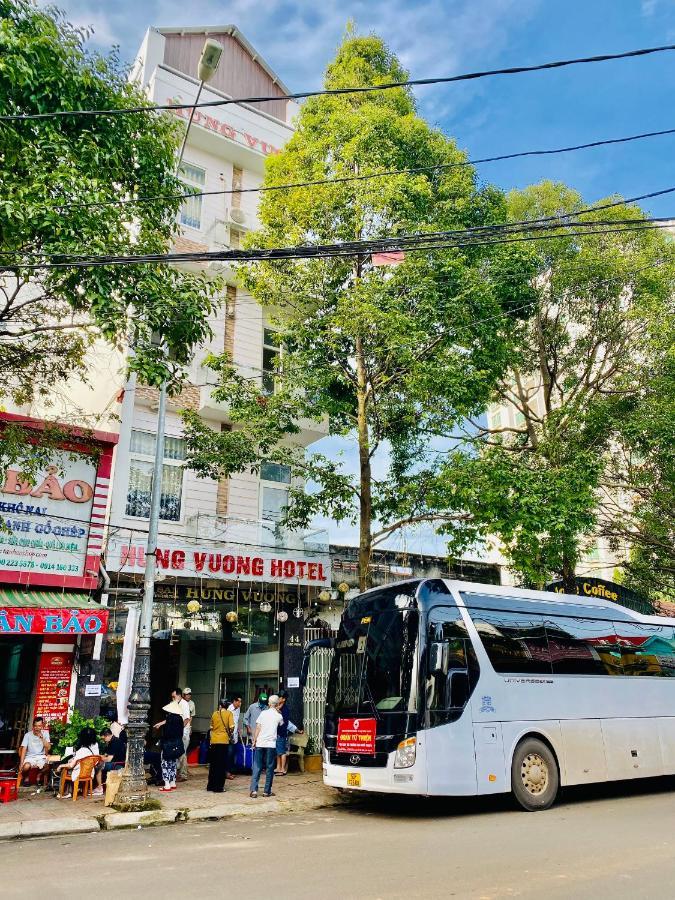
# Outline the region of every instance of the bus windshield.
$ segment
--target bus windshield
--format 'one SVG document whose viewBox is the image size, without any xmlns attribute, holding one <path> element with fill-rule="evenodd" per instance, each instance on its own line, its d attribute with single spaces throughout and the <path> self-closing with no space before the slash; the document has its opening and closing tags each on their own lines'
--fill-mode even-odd
<svg viewBox="0 0 675 900">
<path fill-rule="evenodd" d="M 419 615 L 416 609 L 397 606 L 395 601 L 409 603 L 412 597 L 399 591 L 391 596 L 391 604 L 375 603 L 367 607 L 361 603 L 344 615 L 336 641 L 327 694 L 327 711 L 334 714 L 374 715 L 379 718 L 385 712 L 414 712 L 416 708 L 416 697 Z"/>
</svg>

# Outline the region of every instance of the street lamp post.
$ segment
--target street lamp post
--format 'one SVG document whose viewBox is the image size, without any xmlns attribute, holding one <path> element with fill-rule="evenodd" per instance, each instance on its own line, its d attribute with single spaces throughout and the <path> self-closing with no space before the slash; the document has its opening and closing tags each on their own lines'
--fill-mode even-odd
<svg viewBox="0 0 675 900">
<path fill-rule="evenodd" d="M 155 453 L 152 480 L 143 597 L 140 617 L 138 646 L 135 659 L 133 683 L 128 705 L 128 743 L 127 760 L 115 804 L 125 808 L 141 808 L 147 804 L 148 794 L 144 765 L 145 737 L 149 725 L 148 714 L 150 707 L 150 645 L 152 630 L 153 604 L 157 561 L 156 556 L 160 509 L 164 456 L 167 385 L 164 381 L 159 390 Z M 203 47 L 198 66 L 199 87 L 176 162 L 175 175 L 179 174 L 189 132 L 204 84 L 214 75 L 218 67 L 223 50 L 222 44 L 208 37 Z"/>
</svg>

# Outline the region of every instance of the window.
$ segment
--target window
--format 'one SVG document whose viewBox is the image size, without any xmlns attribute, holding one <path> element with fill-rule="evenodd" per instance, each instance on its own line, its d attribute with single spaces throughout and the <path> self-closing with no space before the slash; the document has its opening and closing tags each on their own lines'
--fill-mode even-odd
<svg viewBox="0 0 675 900">
<path fill-rule="evenodd" d="M 613 622 L 605 620 L 559 616 L 546 618 L 546 628 L 553 671 L 554 674 L 621 675 L 621 655 Z"/>
<path fill-rule="evenodd" d="M 262 384 L 264 393 L 270 395 L 275 392 L 275 385 L 279 370 L 280 350 L 279 338 L 276 332 L 272 329 L 268 328 L 264 328 L 263 335 L 263 358 L 262 367 L 263 371 Z"/>
<path fill-rule="evenodd" d="M 156 437 L 153 433 L 132 431 L 130 446 L 130 467 L 126 509 L 126 515 L 143 518 L 149 518 Z M 160 519 L 167 521 L 180 521 L 181 515 L 183 471 L 182 463 L 185 458 L 185 442 L 182 438 L 165 437 L 164 446 L 164 459 L 160 505 Z"/>
<path fill-rule="evenodd" d="M 447 644 L 447 672 L 429 672 L 427 667 L 425 690 L 425 703 L 430 715 L 429 725 L 433 726 L 457 719 L 468 702 L 470 693 L 478 679 L 479 669 L 472 643 L 468 636 L 464 621 L 456 608 L 435 607 L 429 614 L 427 638 L 427 661 L 433 643 Z"/>
<path fill-rule="evenodd" d="M 260 476 L 261 480 L 278 482 L 284 484 L 290 484 L 291 478 L 291 472 L 290 467 L 280 464 L 267 461 L 263 461 L 261 465 Z"/>
<path fill-rule="evenodd" d="M 204 169 L 184 161 L 180 166 L 179 175 L 186 187 L 188 192 L 200 193 L 204 188 L 206 181 L 206 173 Z M 201 229 L 202 204 L 203 196 L 196 196 L 184 199 L 179 215 L 181 224 L 197 229 Z"/>
<path fill-rule="evenodd" d="M 260 477 L 262 482 L 270 482 L 274 484 L 262 484 L 261 489 L 262 508 L 261 515 L 263 520 L 278 523 L 281 519 L 288 504 L 289 487 L 291 480 L 291 472 L 290 467 L 265 461 L 261 464 Z"/>
<path fill-rule="evenodd" d="M 675 642 L 673 627 L 622 622 L 616 624 L 617 637 L 624 675 L 637 676 L 654 676 L 675 677 Z"/>
<path fill-rule="evenodd" d="M 489 659 L 497 673 L 522 673 L 551 674 L 551 665 L 545 628 L 542 616 L 525 612 L 517 612 L 489 610 L 476 610 L 473 614 L 475 626 L 480 636 Z"/>
</svg>

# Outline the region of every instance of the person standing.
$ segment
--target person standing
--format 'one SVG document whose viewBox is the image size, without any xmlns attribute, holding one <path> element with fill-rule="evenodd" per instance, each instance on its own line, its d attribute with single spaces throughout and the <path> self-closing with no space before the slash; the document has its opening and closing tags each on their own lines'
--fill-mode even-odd
<svg viewBox="0 0 675 900">
<path fill-rule="evenodd" d="M 162 709 L 166 714 L 166 718 L 152 727 L 156 729 L 163 727 L 161 746 L 161 769 L 164 785 L 160 790 L 165 793 L 176 789 L 177 763 L 183 751 L 183 733 L 185 724 L 184 715 L 184 709 L 180 706 L 178 701 L 174 699 Z"/>
<path fill-rule="evenodd" d="M 258 700 L 251 704 L 248 708 L 244 716 L 244 723 L 246 730 L 246 736 L 249 743 L 252 743 L 255 731 L 257 720 L 259 716 L 268 706 L 268 692 L 262 691 L 259 696 Z"/>
<path fill-rule="evenodd" d="M 219 793 L 224 791 L 224 783 L 228 776 L 229 762 L 229 753 L 235 727 L 233 714 L 228 708 L 228 701 L 222 698 L 219 703 L 219 708 L 211 716 L 211 736 L 209 752 L 209 772 L 206 790 Z"/>
<path fill-rule="evenodd" d="M 268 702 L 268 709 L 262 711 L 258 716 L 253 737 L 253 745 L 254 751 L 252 777 L 250 788 L 250 798 L 257 798 L 259 780 L 262 769 L 266 766 L 266 777 L 264 791 L 264 797 L 273 797 L 272 788 L 276 755 L 276 746 L 278 727 L 284 720 L 278 710 L 279 700 L 278 695 L 271 695 Z"/>
<path fill-rule="evenodd" d="M 183 701 L 188 705 L 189 719 L 189 723 L 184 730 L 184 742 L 185 754 L 180 761 L 179 775 L 181 779 L 187 779 L 188 775 L 187 754 L 194 720 L 196 713 L 196 707 L 192 697 L 191 687 L 185 687 L 183 690 Z"/>
<path fill-rule="evenodd" d="M 184 723 L 183 734 L 183 740 L 184 752 L 178 760 L 178 767 L 180 774 L 180 780 L 187 780 L 187 761 L 185 756 L 189 742 L 191 731 L 191 725 L 190 706 L 184 696 L 184 691 L 180 688 L 175 688 L 172 692 L 172 700 L 177 703 L 180 708 Z M 190 688 L 185 689 L 190 693 Z"/>
<path fill-rule="evenodd" d="M 228 707 L 228 711 L 232 714 L 234 722 L 234 734 L 233 739 L 228 746 L 228 754 L 229 752 L 227 780 L 234 780 L 234 776 L 232 773 L 234 768 L 236 748 L 241 741 L 240 723 L 242 699 L 240 695 L 235 695 Z"/>
</svg>

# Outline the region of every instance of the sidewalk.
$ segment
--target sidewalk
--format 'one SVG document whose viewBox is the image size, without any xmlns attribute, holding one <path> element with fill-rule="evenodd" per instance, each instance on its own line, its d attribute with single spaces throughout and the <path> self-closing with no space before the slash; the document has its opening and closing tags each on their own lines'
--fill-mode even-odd
<svg viewBox="0 0 675 900">
<path fill-rule="evenodd" d="M 103 797 L 56 800 L 51 793 L 36 793 L 35 788 L 21 788 L 18 801 L 0 804 L 0 840 L 62 834 L 144 827 L 183 822 L 312 810 L 340 804 L 344 801 L 337 791 L 324 787 L 320 773 L 294 773 L 274 779 L 274 797 L 251 799 L 249 793 L 250 774 L 237 775 L 234 781 L 226 781 L 226 790 L 222 795 L 206 792 L 207 768 L 191 767 L 189 780 L 178 784 L 176 792 L 166 795 L 151 786 L 149 795 L 161 803 L 161 809 L 138 813 L 121 813 L 103 805 Z"/>
</svg>

